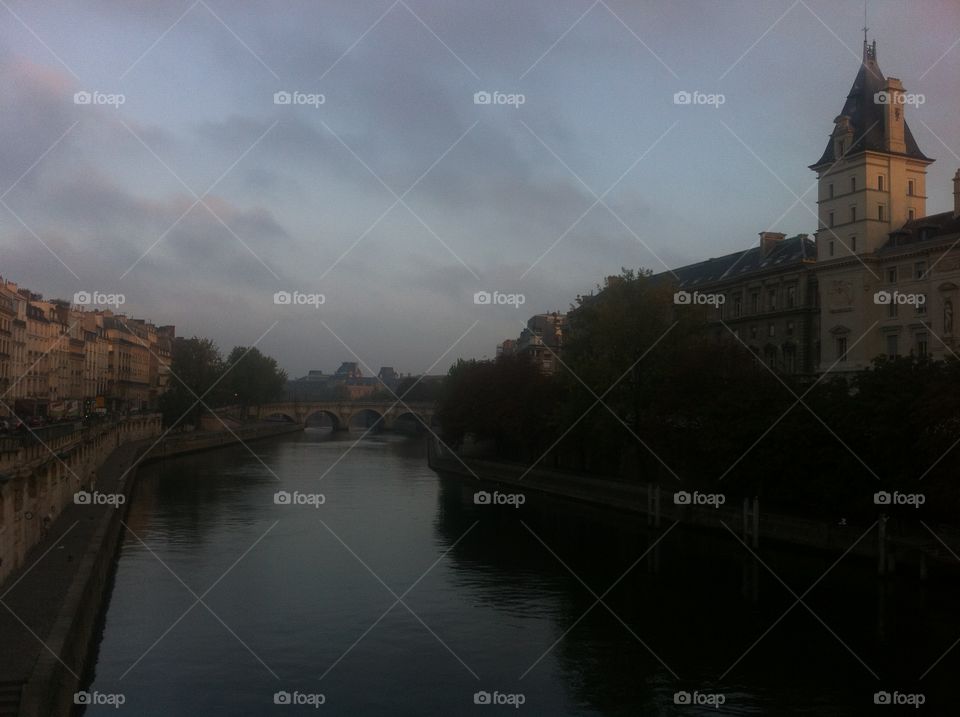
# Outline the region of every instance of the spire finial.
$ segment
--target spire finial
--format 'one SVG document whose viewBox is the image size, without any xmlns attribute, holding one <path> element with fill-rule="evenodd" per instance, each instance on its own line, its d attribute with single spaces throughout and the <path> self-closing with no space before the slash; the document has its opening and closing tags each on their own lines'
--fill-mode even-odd
<svg viewBox="0 0 960 717">
<path fill-rule="evenodd" d="M 865 61 L 867 59 L 868 49 L 868 31 L 869 29 L 867 25 L 867 0 L 864 0 L 864 26 L 862 29 L 864 34 L 863 49 L 863 57 Z"/>
</svg>

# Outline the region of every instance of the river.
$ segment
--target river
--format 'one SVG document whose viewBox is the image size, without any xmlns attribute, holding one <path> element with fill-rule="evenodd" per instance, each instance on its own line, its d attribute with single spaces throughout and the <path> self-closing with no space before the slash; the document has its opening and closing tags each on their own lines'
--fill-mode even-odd
<svg viewBox="0 0 960 717">
<path fill-rule="evenodd" d="M 871 565 L 848 557 L 825 575 L 837 556 L 763 550 L 764 568 L 730 535 L 638 526 L 637 519 L 532 496 L 522 505 L 475 505 L 473 484 L 437 476 L 427 467 L 422 439 L 386 434 L 365 438 L 310 428 L 303 433 L 175 459 L 141 468 L 87 691 L 101 702 L 82 709 L 86 715 L 205 716 L 316 714 L 341 715 L 764 715 L 869 715 L 876 691 L 923 692 L 927 703 L 950 703 L 960 649 L 951 653 L 919 683 L 917 677 L 960 635 L 957 586 L 922 587 L 913 579 L 878 583 Z"/>
</svg>

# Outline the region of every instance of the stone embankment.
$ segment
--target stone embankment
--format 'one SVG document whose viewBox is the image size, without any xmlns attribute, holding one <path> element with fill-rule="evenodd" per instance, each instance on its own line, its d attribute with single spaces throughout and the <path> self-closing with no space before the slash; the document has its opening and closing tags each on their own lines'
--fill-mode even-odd
<svg viewBox="0 0 960 717">
<path fill-rule="evenodd" d="M 61 717 L 72 713 L 75 692 L 80 689 L 96 636 L 96 625 L 107 597 L 118 548 L 123 537 L 126 513 L 135 488 L 136 468 L 143 463 L 302 430 L 301 426 L 273 423 L 246 425 L 226 431 L 161 435 L 160 416 L 142 416 L 71 430 L 48 431 L 21 446 L 9 441 L 0 452 L 0 553 L 6 566 L 0 588 L 0 631 L 0 717 Z"/>
</svg>

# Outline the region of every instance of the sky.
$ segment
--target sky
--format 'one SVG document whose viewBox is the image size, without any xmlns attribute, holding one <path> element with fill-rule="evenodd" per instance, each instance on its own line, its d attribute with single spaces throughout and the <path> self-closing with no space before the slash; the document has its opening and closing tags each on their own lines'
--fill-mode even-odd
<svg viewBox="0 0 960 717">
<path fill-rule="evenodd" d="M 647 2 L 616 0 L 341 0 L 334 2 L 103 0 L 40 3 L 1 0 L 0 22 L 0 275 L 48 296 L 70 299 L 78 292 L 121 294 L 127 314 L 177 326 L 178 335 L 211 337 L 226 354 L 234 345 L 255 346 L 277 359 L 292 377 L 358 360 L 370 373 L 387 364 L 404 373 L 443 373 L 458 357 L 491 357 L 502 339 L 517 336 L 530 314 L 561 310 L 623 267 L 659 270 L 752 247 L 761 230 L 812 234 L 816 227 L 815 176 L 807 167 L 819 158 L 860 63 L 865 9 L 861 0 L 686 0 Z M 954 0 L 868 1 L 867 22 L 882 71 L 925 99 L 905 114 L 923 152 L 937 159 L 928 174 L 928 213 L 952 208 L 952 175 L 960 165 L 960 4 Z M 476 303 L 476 292 L 499 292 L 491 303 Z M 682 92 L 698 93 L 699 102 L 675 103 Z"/>
</svg>

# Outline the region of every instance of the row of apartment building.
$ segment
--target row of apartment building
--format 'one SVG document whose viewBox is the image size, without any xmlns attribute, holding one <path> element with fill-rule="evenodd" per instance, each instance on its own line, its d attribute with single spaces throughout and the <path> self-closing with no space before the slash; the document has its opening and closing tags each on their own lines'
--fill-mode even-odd
<svg viewBox="0 0 960 717">
<path fill-rule="evenodd" d="M 175 326 L 159 326 L 107 310 L 89 310 L 58 299 L 44 299 L 42 295 L 0 277 L 0 417 L 41 417 L 54 418 L 86 415 L 95 412 L 123 412 L 155 408 L 169 381 L 170 357 Z"/>
</svg>

